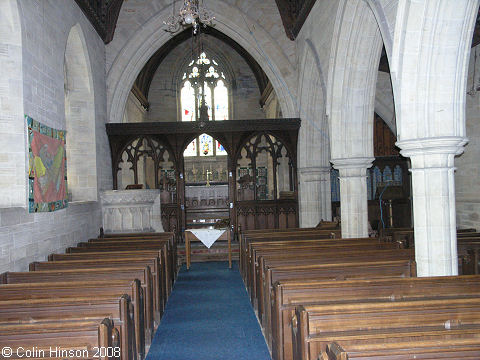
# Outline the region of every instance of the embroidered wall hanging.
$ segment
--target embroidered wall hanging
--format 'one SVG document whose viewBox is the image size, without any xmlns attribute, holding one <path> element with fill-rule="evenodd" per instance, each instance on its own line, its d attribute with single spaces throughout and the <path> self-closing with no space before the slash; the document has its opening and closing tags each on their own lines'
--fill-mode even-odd
<svg viewBox="0 0 480 360">
<path fill-rule="evenodd" d="M 27 123 L 28 130 L 29 160 L 28 178 L 29 184 L 29 212 L 49 212 L 68 207 L 67 190 L 67 180 L 65 142 L 66 131 L 62 130 L 57 130 L 44 125 L 34 120 L 28 116 L 25 116 Z"/>
</svg>

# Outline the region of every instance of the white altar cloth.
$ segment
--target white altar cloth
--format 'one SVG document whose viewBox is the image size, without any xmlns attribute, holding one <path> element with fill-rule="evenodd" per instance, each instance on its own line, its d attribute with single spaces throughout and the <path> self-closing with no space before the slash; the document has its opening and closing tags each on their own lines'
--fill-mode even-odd
<svg viewBox="0 0 480 360">
<path fill-rule="evenodd" d="M 193 234 L 208 248 L 209 248 L 225 233 L 226 229 L 191 229 L 187 231 L 189 231 Z"/>
</svg>

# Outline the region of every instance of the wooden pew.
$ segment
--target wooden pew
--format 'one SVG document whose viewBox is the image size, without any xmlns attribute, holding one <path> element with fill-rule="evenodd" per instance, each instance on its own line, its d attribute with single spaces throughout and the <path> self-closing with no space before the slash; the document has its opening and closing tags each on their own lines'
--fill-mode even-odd
<svg viewBox="0 0 480 360">
<path fill-rule="evenodd" d="M 272 358 L 276 360 L 292 358 L 291 320 L 295 313 L 295 308 L 303 304 L 309 305 L 348 302 L 389 301 L 401 301 L 411 299 L 422 299 L 427 297 L 450 298 L 454 294 L 460 294 L 469 295 L 480 294 L 480 276 L 451 276 L 450 277 L 394 278 L 383 278 L 359 280 L 337 281 L 296 281 L 276 282 L 273 287 L 272 316 Z"/>
<path fill-rule="evenodd" d="M 89 239 L 88 242 L 97 242 L 104 243 L 121 242 L 121 243 L 134 241 L 137 240 L 144 240 L 148 241 L 151 240 L 156 241 L 160 240 L 165 241 L 165 247 L 162 248 L 162 255 L 161 257 L 163 269 L 163 273 L 165 274 L 166 282 L 170 288 L 168 292 L 170 294 L 171 285 L 174 280 L 174 273 L 176 272 L 175 259 L 175 254 L 174 237 L 172 233 L 161 233 L 158 235 L 146 235 L 142 233 L 137 236 L 110 236 L 107 238 L 103 238 Z"/>
<path fill-rule="evenodd" d="M 416 276 L 416 270 L 415 261 L 411 260 L 369 261 L 360 261 L 356 262 L 353 258 L 351 261 L 310 265 L 296 265 L 280 266 L 274 269 L 267 268 L 265 279 L 263 304 L 267 305 L 272 303 L 272 295 L 273 284 L 278 281 L 318 280 L 337 280 L 360 279 L 367 279 L 383 277 L 411 277 Z M 262 313 L 263 324 L 271 324 L 272 319 L 271 306 L 265 306 Z"/>
<path fill-rule="evenodd" d="M 14 324 L 0 325 L 0 348 L 10 347 L 13 351 L 9 359 L 25 359 L 28 355 L 28 350 L 36 349 L 37 352 L 30 356 L 36 355 L 36 360 L 41 359 L 63 359 L 67 358 L 60 353 L 55 356 L 50 357 L 50 347 L 54 350 L 53 356 L 57 350 L 70 349 L 79 351 L 81 356 L 74 356 L 68 358 L 81 359 L 120 360 L 119 356 L 106 356 L 97 352 L 97 348 L 118 348 L 120 343 L 118 331 L 115 328 L 112 320 L 105 318 L 100 323 L 96 321 L 60 321 L 44 323 L 24 324 Z"/>
<path fill-rule="evenodd" d="M 114 281 L 119 280 L 128 281 L 139 280 L 143 289 L 145 310 L 144 315 L 145 326 L 148 330 L 146 336 L 147 344 L 151 339 L 155 328 L 154 319 L 157 315 L 153 310 L 153 296 L 152 277 L 150 267 L 119 268 L 82 269 L 70 270 L 56 270 L 25 272 L 7 272 L 0 275 L 0 283 L 4 284 L 21 283 L 49 283 L 75 281 L 97 281 L 101 279 L 105 281 Z M 157 318 L 155 320 L 159 323 L 159 313 Z"/>
<path fill-rule="evenodd" d="M 342 262 L 366 262 L 381 259 L 382 261 L 399 260 L 412 260 L 416 257 L 414 253 L 411 249 L 401 250 L 397 249 L 391 250 L 380 250 L 374 249 L 370 250 L 359 247 L 353 247 L 346 251 L 339 253 L 337 248 L 329 249 L 322 249 L 317 253 L 310 251 L 307 253 L 286 254 L 274 256 L 259 256 L 259 270 L 257 278 L 257 289 L 258 317 L 264 329 L 265 336 L 268 344 L 271 344 L 271 320 L 263 315 L 267 313 L 271 315 L 271 309 L 266 309 L 267 306 L 271 308 L 271 303 L 265 303 L 266 299 L 264 292 L 268 290 L 267 280 L 265 279 L 267 266 L 271 269 L 292 265 L 303 265 L 328 264 Z M 270 295 L 271 301 L 274 301 L 273 294 L 274 284 L 271 284 Z"/>
<path fill-rule="evenodd" d="M 137 257 L 102 259 L 100 262 L 99 259 L 86 259 L 68 260 L 41 262 L 32 262 L 29 266 L 29 271 L 50 270 L 77 269 L 112 268 L 151 266 L 152 272 L 152 281 L 154 293 L 153 294 L 154 310 L 158 312 L 162 315 L 166 301 L 166 285 L 164 281 L 165 279 L 160 269 L 160 259 L 156 256 Z"/>
<path fill-rule="evenodd" d="M 250 241 L 264 242 L 289 238 L 290 240 L 302 238 L 337 238 L 341 236 L 341 232 L 338 230 L 325 230 L 313 228 L 306 229 L 293 229 L 289 230 L 285 229 L 281 231 L 273 231 L 269 230 L 267 231 L 247 232 L 241 233 L 239 241 L 240 243 L 239 260 L 241 273 L 244 278 L 246 282 L 246 271 L 248 255 L 248 245 Z"/>
<path fill-rule="evenodd" d="M 134 321 L 132 304 L 128 295 L 123 295 L 119 297 L 98 297 L 93 299 L 89 297 L 83 297 L 63 299 L 62 298 L 15 300 L 6 300 L 0 301 L 0 326 L 23 324 L 27 324 L 39 322 L 58 321 L 59 318 L 63 321 L 85 320 L 94 321 L 98 324 L 106 317 L 112 320 L 118 332 L 120 341 L 118 346 L 120 347 L 121 359 L 136 359 L 136 344 L 134 330 Z M 71 328 L 75 328 L 74 323 Z"/>
<path fill-rule="evenodd" d="M 356 344 L 346 344 L 342 346 L 334 342 L 327 345 L 326 350 L 319 355 L 318 360 L 383 360 L 387 359 L 404 360 L 438 360 L 442 359 L 471 360 L 478 360 L 480 357 L 480 347 L 479 340 L 474 335 L 477 329 L 468 330 L 469 334 L 463 332 L 461 336 L 452 337 L 451 332 L 445 331 L 437 332 L 436 335 L 427 340 L 422 337 L 415 339 L 410 332 L 407 342 L 396 336 L 394 343 L 388 343 L 382 342 L 372 343 L 372 338 L 365 341 L 358 339 Z"/>
<path fill-rule="evenodd" d="M 400 260 L 414 260 L 414 253 L 410 250 L 403 251 L 398 249 L 379 249 L 376 245 L 366 246 L 353 244 L 344 249 L 333 246 L 316 249 L 309 249 L 305 252 L 301 252 L 297 250 L 287 252 L 289 253 L 272 255 L 268 254 L 258 256 L 258 261 L 256 285 L 257 287 L 255 292 L 257 309 L 259 318 L 265 327 L 263 315 L 265 312 L 265 306 L 267 299 L 265 291 L 272 291 L 273 284 L 267 278 L 267 269 L 271 270 L 287 266 L 298 266 L 344 262 L 364 262 L 383 260 L 381 261 Z"/>
<path fill-rule="evenodd" d="M 174 281 L 177 273 L 177 245 L 175 237 L 175 232 L 166 232 L 162 233 L 127 233 L 103 234 L 103 236 L 99 236 L 98 239 L 103 239 L 107 240 L 114 239 L 123 240 L 123 239 L 127 240 L 130 238 L 155 238 L 155 237 L 168 240 L 169 261 L 170 267 L 169 273 L 172 278 L 171 282 Z"/>
<path fill-rule="evenodd" d="M 391 334 L 398 332 L 416 332 L 420 327 L 424 331 L 436 331 L 472 325 L 476 326 L 477 332 L 480 328 L 480 313 L 478 309 L 480 302 L 480 298 L 474 296 L 470 298 L 450 299 L 424 299 L 415 301 L 354 303 L 327 305 L 302 305 L 297 307 L 295 316 L 292 320 L 292 337 L 294 344 L 294 360 L 314 360 L 325 349 L 327 344 L 335 340 L 341 345 L 349 342 L 341 336 L 352 336 L 351 342 L 355 341 L 353 337 L 358 336 L 378 336 L 378 333 Z M 480 339 L 480 332 L 476 338 Z M 390 337 L 388 342 L 393 342 Z"/>
<path fill-rule="evenodd" d="M 94 299 L 100 297 L 107 297 L 121 298 L 123 294 L 129 295 L 133 306 L 133 321 L 135 336 L 136 352 L 139 359 L 143 358 L 145 353 L 145 336 L 149 334 L 149 329 L 145 328 L 144 315 L 143 291 L 139 280 L 129 281 L 83 281 L 69 282 L 35 283 L 0 284 L 0 301 L 13 300 L 65 299 L 88 297 Z"/>
<path fill-rule="evenodd" d="M 97 252 L 91 251 L 82 251 L 83 248 L 79 249 L 75 248 L 75 252 L 64 254 L 50 254 L 48 257 L 48 261 L 59 261 L 78 260 L 95 259 L 101 261 L 108 259 L 123 259 L 135 257 L 153 257 L 151 258 L 159 257 L 164 264 L 163 253 L 155 249 L 151 250 L 143 250 L 135 249 L 134 251 L 130 250 L 116 251 L 101 251 Z M 165 279 L 166 283 L 167 299 L 169 294 L 171 293 L 172 285 L 171 275 L 168 275 L 169 280 Z"/>
<path fill-rule="evenodd" d="M 161 248 L 166 244 L 156 241 L 152 241 L 140 242 L 133 241 L 131 242 L 119 242 L 97 243 L 79 243 L 77 247 L 70 247 L 66 249 L 66 253 L 71 254 L 85 253 L 94 252 L 109 252 L 128 251 L 134 253 L 145 250 L 156 250 L 161 252 Z M 171 281 L 168 281 L 167 289 L 167 299 L 171 291 Z M 161 255 L 163 257 L 162 252 Z"/>
<path fill-rule="evenodd" d="M 380 243 L 375 239 L 365 238 L 363 239 L 310 239 L 291 241 L 277 241 L 268 243 L 259 243 L 253 242 L 249 244 L 249 269 L 247 275 L 247 281 L 246 286 L 253 302 L 256 297 L 256 280 L 255 276 L 258 265 L 258 257 L 261 255 L 272 254 L 283 254 L 315 249 L 332 248 L 337 247 L 340 252 L 357 247 L 361 247 L 365 249 L 391 249 L 396 247 L 392 244 Z"/>
</svg>

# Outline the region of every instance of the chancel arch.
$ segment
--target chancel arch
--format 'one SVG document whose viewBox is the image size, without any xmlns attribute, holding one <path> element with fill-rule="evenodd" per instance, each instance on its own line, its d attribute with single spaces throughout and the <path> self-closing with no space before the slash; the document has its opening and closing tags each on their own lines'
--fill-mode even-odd
<svg viewBox="0 0 480 360">
<path fill-rule="evenodd" d="M 170 15 L 171 8 L 167 7 L 150 18 L 122 47 L 107 73 L 107 81 L 109 122 L 122 122 L 123 115 L 128 95 L 135 81 L 136 77 L 157 49 L 161 48 L 171 37 L 163 31 L 163 20 Z M 255 59 L 268 76 L 277 95 L 282 109 L 282 114 L 286 117 L 293 117 L 297 115 L 297 110 L 291 95 L 293 91 L 289 88 L 289 84 L 293 81 L 291 73 L 282 73 L 292 65 L 288 59 L 272 38 L 274 45 L 264 47 L 259 43 L 248 41 L 251 37 L 250 29 L 256 22 L 244 13 L 233 20 L 224 14 L 241 10 L 223 1 L 215 4 L 212 8 L 216 17 L 216 29 L 233 39 Z M 262 35 L 263 39 L 272 37 L 259 25 L 254 30 Z M 153 39 L 147 43 L 141 39 Z M 285 67 L 278 67 L 281 62 Z"/>
<path fill-rule="evenodd" d="M 97 176 L 95 130 L 95 99 L 89 58 L 85 40 L 81 27 L 78 24 L 71 28 L 66 45 L 64 67 L 65 120 L 67 133 L 66 137 L 67 175 L 69 197 L 71 201 L 97 201 Z"/>
</svg>

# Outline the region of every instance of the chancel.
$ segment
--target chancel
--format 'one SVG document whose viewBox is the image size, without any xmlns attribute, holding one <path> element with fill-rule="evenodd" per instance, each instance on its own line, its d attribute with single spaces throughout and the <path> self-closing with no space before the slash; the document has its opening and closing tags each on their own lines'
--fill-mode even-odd
<svg viewBox="0 0 480 360">
<path fill-rule="evenodd" d="M 27 358 L 33 348 L 46 359 L 42 350 L 59 347 L 106 360 L 245 359 L 480 359 L 480 183 L 479 178 L 480 0 L 67 0 L 60 1 L 0 0 L 0 231 L 0 346 L 11 359 Z"/>
</svg>

